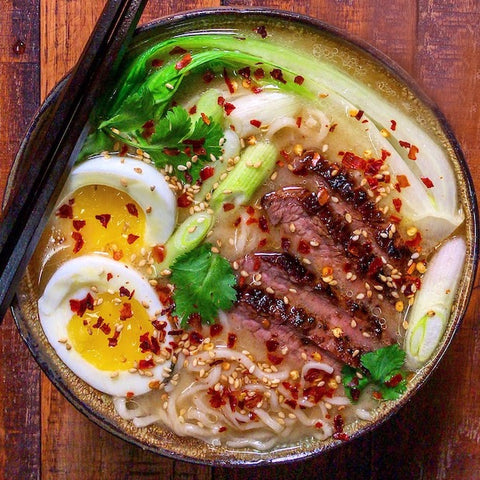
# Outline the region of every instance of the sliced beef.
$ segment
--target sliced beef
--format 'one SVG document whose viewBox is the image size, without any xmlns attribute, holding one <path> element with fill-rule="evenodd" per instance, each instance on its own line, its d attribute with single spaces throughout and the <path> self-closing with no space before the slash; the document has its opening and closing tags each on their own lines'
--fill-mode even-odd
<svg viewBox="0 0 480 480">
<path fill-rule="evenodd" d="M 258 325 L 245 325 L 262 338 L 266 335 L 271 335 L 285 339 L 296 348 L 299 340 L 303 345 L 310 344 L 327 351 L 341 362 L 356 366 L 362 353 L 393 343 L 394 339 L 388 333 L 383 331 L 380 319 L 358 310 L 350 299 L 338 296 L 329 285 L 319 279 L 292 256 L 284 253 L 259 253 L 245 257 L 242 266 L 243 272 L 248 273 L 248 277 L 244 276 L 242 285 L 239 290 L 238 302 L 235 315 L 240 311 L 244 316 Z"/>
<path fill-rule="evenodd" d="M 396 230 L 395 225 L 388 221 L 369 195 L 369 191 L 360 186 L 357 177 L 351 174 L 348 169 L 336 163 L 330 162 L 317 153 L 313 152 L 308 152 L 301 157 L 295 159 L 293 173 L 303 177 L 308 176 L 313 177 L 316 184 L 316 190 L 323 195 L 323 200 L 334 213 L 341 216 L 349 215 L 349 222 L 352 231 L 361 231 L 370 244 L 372 253 L 378 257 L 384 257 L 400 269 L 404 266 L 409 257 L 411 252 L 406 248 Z"/>
</svg>

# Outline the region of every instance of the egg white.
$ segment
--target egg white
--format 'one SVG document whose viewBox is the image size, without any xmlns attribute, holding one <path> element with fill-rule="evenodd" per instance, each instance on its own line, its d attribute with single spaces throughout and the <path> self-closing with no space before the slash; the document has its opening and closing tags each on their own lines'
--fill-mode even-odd
<svg viewBox="0 0 480 480">
<path fill-rule="evenodd" d="M 68 338 L 67 326 L 73 314 L 68 300 L 84 298 L 94 284 L 100 293 L 111 289 L 117 292 L 121 286 L 135 291 L 135 299 L 146 306 L 149 317 L 157 316 L 158 320 L 167 322 L 166 330 L 167 334 L 171 329 L 166 317 L 157 314 L 162 311 L 163 306 L 155 292 L 146 279 L 133 269 L 124 264 L 100 255 L 85 255 L 65 262 L 54 274 L 49 281 L 38 303 L 40 321 L 47 339 L 63 362 L 80 378 L 96 389 L 114 396 L 126 396 L 130 392 L 136 395 L 148 392 L 150 382 L 155 380 L 162 381 L 167 375 L 163 369 L 170 364 L 168 360 L 149 369 L 153 376 L 147 376 L 125 371 L 114 372 L 101 370 L 88 362 L 73 348 L 67 349 L 66 344 L 58 341 Z M 107 272 L 113 276 L 107 282 Z M 163 351 L 164 345 L 159 345 Z"/>
<path fill-rule="evenodd" d="M 105 185 L 126 193 L 139 204 L 146 214 L 146 222 L 145 241 L 151 246 L 165 242 L 170 236 L 174 229 L 176 220 L 176 199 L 164 177 L 156 168 L 142 161 L 128 157 L 122 157 L 114 155 L 100 155 L 85 161 L 75 167 L 72 171 L 60 196 L 62 200 L 83 186 L 92 185 Z"/>
</svg>

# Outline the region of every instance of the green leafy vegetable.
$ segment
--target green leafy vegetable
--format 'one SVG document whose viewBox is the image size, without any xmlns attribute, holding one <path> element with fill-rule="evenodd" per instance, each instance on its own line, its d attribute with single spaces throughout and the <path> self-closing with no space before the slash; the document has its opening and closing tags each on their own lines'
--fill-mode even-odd
<svg viewBox="0 0 480 480">
<path fill-rule="evenodd" d="M 175 308 L 174 315 L 178 316 L 182 327 L 186 327 L 190 316 L 197 314 L 201 317 L 202 323 L 209 324 L 214 323 L 220 309 L 227 310 L 231 307 L 237 295 L 234 287 L 236 280 L 232 267 L 224 257 L 211 251 L 211 245 L 206 243 L 180 256 L 171 267 L 172 274 L 171 279 L 175 287 L 174 294 Z"/>
<path fill-rule="evenodd" d="M 405 359 L 406 353 L 396 344 L 361 355 L 360 362 L 365 371 L 345 365 L 342 370 L 342 380 L 347 394 L 351 400 L 357 401 L 362 391 L 369 385 L 374 386 L 374 395 L 376 399 L 392 400 L 396 399 L 406 391 L 406 374 L 402 369 Z"/>
</svg>

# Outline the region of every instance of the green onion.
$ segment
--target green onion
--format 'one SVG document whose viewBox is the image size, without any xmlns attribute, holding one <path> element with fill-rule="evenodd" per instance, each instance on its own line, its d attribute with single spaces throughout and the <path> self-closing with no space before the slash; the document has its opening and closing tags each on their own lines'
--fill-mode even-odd
<svg viewBox="0 0 480 480">
<path fill-rule="evenodd" d="M 161 263 L 155 265 L 156 270 L 160 273 L 164 270 L 169 268 L 176 259 L 181 255 L 192 250 L 202 242 L 212 227 L 213 221 L 213 215 L 206 212 L 199 212 L 187 218 L 182 224 L 180 224 L 165 244 L 165 258 Z"/>
<path fill-rule="evenodd" d="M 266 143 L 258 143 L 248 147 L 242 153 L 240 160 L 233 170 L 229 173 L 226 179 L 222 181 L 213 194 L 210 203 L 211 207 L 216 211 L 225 203 L 233 203 L 236 207 L 248 201 L 257 189 L 271 173 L 275 167 L 278 152 L 272 144 Z"/>
<path fill-rule="evenodd" d="M 465 241 L 459 236 L 446 242 L 435 254 L 428 266 L 427 271 L 422 280 L 422 286 L 416 295 L 414 303 L 408 317 L 408 327 L 405 340 L 405 350 L 407 354 L 407 364 L 411 369 L 416 369 L 423 365 L 430 357 L 439 343 L 445 331 L 451 312 L 451 308 L 455 297 L 456 289 L 461 275 L 466 252 Z"/>
<path fill-rule="evenodd" d="M 201 95 L 196 104 L 196 112 L 191 116 L 193 125 L 198 119 L 202 118 L 202 113 L 208 117 L 209 117 L 211 121 L 219 124 L 223 124 L 223 111 L 222 107 L 218 103 L 218 97 L 221 96 L 221 91 L 214 89 L 209 89 Z"/>
</svg>

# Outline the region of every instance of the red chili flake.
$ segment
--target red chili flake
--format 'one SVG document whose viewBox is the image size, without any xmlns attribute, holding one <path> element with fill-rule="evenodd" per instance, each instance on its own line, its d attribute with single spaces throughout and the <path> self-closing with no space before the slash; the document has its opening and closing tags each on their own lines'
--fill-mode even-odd
<svg viewBox="0 0 480 480">
<path fill-rule="evenodd" d="M 126 398 L 129 399 L 133 397 L 134 396 L 134 392 L 128 391 L 126 394 Z"/>
<path fill-rule="evenodd" d="M 189 339 L 192 345 L 200 345 L 204 339 L 204 338 L 199 332 L 195 331 L 191 331 L 189 335 Z"/>
<path fill-rule="evenodd" d="M 257 80 L 262 79 L 264 78 L 265 74 L 264 70 L 261 68 L 257 68 L 254 73 L 254 76 Z"/>
<path fill-rule="evenodd" d="M 215 77 L 214 73 L 211 70 L 207 70 L 202 76 L 203 81 L 206 83 L 210 83 Z"/>
<path fill-rule="evenodd" d="M 121 149 L 120 150 L 119 155 L 121 156 L 125 156 L 128 152 L 128 146 L 127 144 L 123 144 Z"/>
<path fill-rule="evenodd" d="M 160 59 L 153 59 L 151 63 L 151 66 L 155 68 L 161 67 L 164 63 L 164 61 Z"/>
<path fill-rule="evenodd" d="M 227 339 L 227 347 L 229 348 L 233 348 L 236 342 L 237 338 L 236 334 L 232 333 L 229 333 Z"/>
<path fill-rule="evenodd" d="M 144 370 L 152 368 L 155 366 L 153 359 L 146 360 L 142 359 L 138 361 L 138 367 L 140 370 Z"/>
<path fill-rule="evenodd" d="M 108 335 L 110 334 L 112 329 L 108 323 L 104 323 L 100 326 L 100 330 L 106 335 Z"/>
<path fill-rule="evenodd" d="M 219 335 L 222 331 L 223 330 L 223 326 L 220 324 L 214 324 L 210 326 L 210 337 L 214 337 Z"/>
<path fill-rule="evenodd" d="M 358 110 L 358 111 L 354 118 L 358 121 L 360 121 L 363 115 L 364 115 L 364 111 L 362 110 Z"/>
<path fill-rule="evenodd" d="M 374 391 L 372 394 L 373 397 L 377 400 L 382 400 L 383 398 L 383 397 L 382 393 L 378 391 Z"/>
<path fill-rule="evenodd" d="M 324 386 L 320 387 L 321 386 L 312 386 L 306 389 L 305 389 L 303 393 L 311 402 L 316 403 L 317 403 L 325 396 L 331 395 L 331 390 Z"/>
<path fill-rule="evenodd" d="M 317 196 L 318 202 L 320 206 L 323 206 L 329 201 L 330 195 L 326 188 L 320 188 L 317 194 Z"/>
<path fill-rule="evenodd" d="M 360 170 L 364 170 L 367 164 L 366 160 L 358 156 L 351 152 L 347 152 L 343 154 L 342 162 L 343 166 L 347 168 Z"/>
<path fill-rule="evenodd" d="M 396 375 L 392 376 L 389 380 L 385 382 L 385 385 L 391 388 L 393 388 L 397 386 L 403 379 L 403 377 L 401 373 L 397 373 Z"/>
<path fill-rule="evenodd" d="M 283 76 L 283 73 L 281 69 L 277 68 L 274 68 L 270 73 L 271 77 L 281 83 L 285 84 L 287 83 Z"/>
<path fill-rule="evenodd" d="M 335 123 L 331 125 L 329 129 L 329 132 L 332 133 L 333 133 L 336 128 L 338 125 L 339 124 Z"/>
<path fill-rule="evenodd" d="M 416 160 L 417 158 L 416 156 L 419 151 L 418 147 L 417 147 L 414 145 L 413 144 L 410 148 L 408 155 L 408 158 L 412 160 Z"/>
<path fill-rule="evenodd" d="M 155 124 L 153 120 L 149 120 L 143 124 L 142 129 L 142 137 L 146 139 L 150 138 L 155 132 Z"/>
<path fill-rule="evenodd" d="M 267 36 L 267 31 L 265 25 L 261 25 L 261 26 L 256 27 L 253 31 L 258 34 L 263 38 L 266 38 Z"/>
<path fill-rule="evenodd" d="M 152 248 L 152 253 L 154 260 L 158 263 L 162 263 L 165 258 L 165 254 L 166 254 L 164 245 L 158 245 L 160 244 L 156 245 Z"/>
<path fill-rule="evenodd" d="M 224 405 L 226 404 L 226 400 L 224 397 L 223 392 L 217 391 L 212 388 L 207 389 L 207 394 L 210 395 L 209 404 L 214 408 L 219 408 Z"/>
<path fill-rule="evenodd" d="M 227 71 L 225 67 L 223 70 L 223 74 L 224 80 L 227 86 L 230 93 L 232 94 L 236 91 L 235 90 L 234 86 L 229 76 Z"/>
<path fill-rule="evenodd" d="M 92 324 L 92 328 L 100 328 L 104 321 L 103 317 L 99 316 L 96 323 L 93 326 Z"/>
<path fill-rule="evenodd" d="M 427 177 L 421 177 L 422 182 L 424 183 L 427 188 L 432 188 L 434 185 L 432 181 Z"/>
<path fill-rule="evenodd" d="M 107 281 L 109 281 L 113 278 L 113 274 L 109 273 L 107 273 Z"/>
<path fill-rule="evenodd" d="M 218 430 L 219 433 L 222 433 L 227 430 L 227 427 L 223 426 L 221 426 Z"/>
<path fill-rule="evenodd" d="M 395 224 L 399 224 L 401 222 L 401 218 L 395 215 L 390 215 L 389 219 L 391 220 L 389 221 Z"/>
<path fill-rule="evenodd" d="M 195 114 L 197 110 L 197 106 L 195 105 L 193 106 L 189 109 L 189 114 L 191 115 Z"/>
<path fill-rule="evenodd" d="M 366 177 L 366 179 L 371 190 L 375 190 L 377 189 L 379 185 L 379 181 L 377 178 L 368 176 L 370 177 Z"/>
<path fill-rule="evenodd" d="M 179 46 L 175 46 L 169 53 L 170 55 L 183 54 L 187 52 L 188 51 Z"/>
<path fill-rule="evenodd" d="M 177 199 L 177 206 L 181 208 L 186 208 L 193 204 L 192 203 L 192 202 L 188 196 L 189 195 L 185 192 L 184 191 Z"/>
<path fill-rule="evenodd" d="M 405 243 L 407 246 L 411 248 L 416 249 L 420 246 L 422 239 L 421 233 L 417 231 L 415 237 L 414 237 L 410 240 L 406 240 Z"/>
<path fill-rule="evenodd" d="M 238 226 L 241 222 L 241 217 L 238 217 L 233 223 L 234 226 L 237 227 L 238 227 Z"/>
<path fill-rule="evenodd" d="M 305 80 L 303 76 L 300 75 L 296 75 L 294 79 L 294 83 L 299 84 L 297 85 L 302 85 L 304 83 L 304 79 Z"/>
<path fill-rule="evenodd" d="M 131 308 L 131 304 L 129 303 L 123 303 L 122 307 L 120 310 L 120 320 L 124 321 L 125 320 L 129 318 L 133 317 L 133 313 Z"/>
<path fill-rule="evenodd" d="M 240 75 L 247 79 L 250 79 L 251 75 L 251 71 L 249 66 L 246 66 L 246 67 L 239 69 L 238 72 Z"/>
<path fill-rule="evenodd" d="M 317 422 L 316 422 L 314 426 L 319 429 L 323 427 L 323 423 L 319 421 Z"/>
<path fill-rule="evenodd" d="M 226 212 L 231 210 L 235 208 L 235 205 L 232 203 L 224 203 L 223 206 L 223 210 Z"/>
<path fill-rule="evenodd" d="M 404 141 L 400 140 L 399 143 L 399 144 L 401 147 L 410 149 L 411 145 L 409 142 Z"/>
<path fill-rule="evenodd" d="M 247 205 L 246 211 L 249 216 L 251 216 L 255 215 L 255 210 L 253 206 L 249 205 L 248 207 Z"/>
<path fill-rule="evenodd" d="M 250 120 L 250 124 L 255 127 L 258 128 L 261 126 L 261 122 L 258 120 L 252 119 L 254 120 Z"/>
<path fill-rule="evenodd" d="M 267 244 L 267 240 L 268 239 L 264 238 L 260 240 L 258 244 L 257 248 L 261 249 L 262 248 Z"/>
<path fill-rule="evenodd" d="M 177 329 L 175 330 L 170 330 L 169 335 L 174 336 L 178 336 L 183 334 L 184 332 L 184 330 L 182 329 Z"/>
<path fill-rule="evenodd" d="M 121 286 L 119 290 L 120 297 L 128 297 L 130 300 L 133 296 L 135 291 L 134 289 L 131 293 L 126 287 L 122 286 Z"/>
<path fill-rule="evenodd" d="M 258 271 L 260 268 L 260 258 L 258 256 L 254 256 L 253 271 Z"/>
<path fill-rule="evenodd" d="M 217 100 L 218 105 L 223 106 L 225 103 L 225 98 L 221 96 L 219 96 Z"/>
<path fill-rule="evenodd" d="M 135 204 L 131 203 L 127 203 L 129 204 L 126 204 L 126 208 L 129 214 L 134 215 L 132 216 L 138 217 L 138 211 Z"/>
<path fill-rule="evenodd" d="M 200 178 L 202 181 L 202 182 L 213 176 L 215 172 L 215 168 L 212 166 L 208 166 L 208 165 L 204 167 L 203 167 L 200 172 Z"/>
<path fill-rule="evenodd" d="M 402 203 L 401 199 L 397 198 L 394 198 L 392 201 L 394 207 L 397 212 L 400 212 L 401 206 L 402 208 Z"/>
<path fill-rule="evenodd" d="M 397 175 L 397 181 L 400 188 L 405 188 L 409 186 L 410 186 L 410 184 L 407 177 L 404 175 Z"/>
<path fill-rule="evenodd" d="M 302 118 L 300 115 L 298 118 L 297 116 L 296 123 L 297 127 L 300 128 L 302 123 Z"/>
<path fill-rule="evenodd" d="M 258 219 L 253 217 L 251 217 L 247 219 L 245 223 L 246 225 L 250 225 L 256 223 L 258 223 Z"/>
<path fill-rule="evenodd" d="M 336 433 L 340 433 L 343 432 L 344 424 L 344 420 L 342 416 L 343 415 L 337 414 L 334 418 L 334 428 Z"/>
<path fill-rule="evenodd" d="M 205 113 L 201 112 L 201 116 L 202 120 L 207 126 L 210 125 L 211 121 L 210 119 Z"/>
<path fill-rule="evenodd" d="M 368 275 L 374 275 L 378 273 L 382 267 L 383 266 L 383 262 L 381 258 L 376 256 L 370 264 L 368 270 Z"/>
<path fill-rule="evenodd" d="M 259 217 L 258 221 L 260 230 L 263 232 L 267 233 L 269 232 L 269 228 L 267 220 L 265 216 L 263 215 Z"/>
<path fill-rule="evenodd" d="M 118 339 L 120 334 L 120 331 L 115 330 L 113 336 L 113 337 L 108 338 L 109 346 L 110 347 L 116 347 L 118 343 Z"/>
<path fill-rule="evenodd" d="M 115 250 L 112 255 L 113 259 L 117 261 L 121 260 L 122 257 L 123 259 L 123 251 L 121 250 Z"/>
<path fill-rule="evenodd" d="M 61 218 L 67 218 L 72 219 L 73 217 L 73 209 L 71 205 L 67 204 L 64 204 L 60 206 L 56 212 L 56 216 L 57 216 Z"/>
<path fill-rule="evenodd" d="M 235 108 L 236 108 L 233 104 L 229 102 L 225 102 L 224 107 L 225 112 L 228 117 Z"/>
<path fill-rule="evenodd" d="M 75 242 L 75 244 L 73 248 L 73 253 L 77 253 L 80 251 L 84 244 L 84 241 L 82 235 L 78 232 L 74 231 L 76 232 L 72 232 L 71 236 Z"/>
<path fill-rule="evenodd" d="M 105 228 L 107 228 L 107 226 L 111 218 L 111 215 L 109 214 L 99 214 L 101 215 L 96 215 L 95 218 L 100 221 L 101 225 Z"/>
<path fill-rule="evenodd" d="M 294 409 L 297 407 L 297 402 L 295 400 L 291 399 L 287 399 L 283 402 L 291 408 Z M 319 423 L 318 421 L 317 423 Z"/>
<path fill-rule="evenodd" d="M 130 234 L 129 234 L 127 238 L 127 243 L 129 244 L 133 244 L 139 237 L 138 235 Z"/>
<path fill-rule="evenodd" d="M 299 253 L 303 255 L 308 255 L 306 254 L 310 253 L 310 244 L 306 241 L 302 239 L 301 239 L 298 244 L 298 245 L 297 249 Z"/>
<path fill-rule="evenodd" d="M 77 299 L 70 299 L 69 303 L 71 308 L 72 312 L 76 313 L 80 317 L 82 317 L 87 309 L 92 311 L 94 308 L 94 300 L 91 294 L 87 292 L 87 294 L 84 298 L 79 300 Z"/>
<path fill-rule="evenodd" d="M 266 347 L 268 352 L 274 352 L 279 346 L 279 342 L 273 339 L 270 339 L 265 342 L 266 343 Z"/>
<path fill-rule="evenodd" d="M 184 68 L 192 61 L 192 57 L 188 52 L 187 54 L 183 56 L 181 60 L 178 61 L 175 65 L 175 70 L 182 70 L 182 68 Z"/>
<path fill-rule="evenodd" d="M 390 120 L 391 124 L 390 128 L 391 128 L 392 131 L 395 131 L 396 130 L 397 122 L 394 120 Z"/>
<path fill-rule="evenodd" d="M 86 221 L 84 220 L 73 220 L 73 225 L 74 229 L 78 231 L 82 229 L 86 224 Z"/>
</svg>

